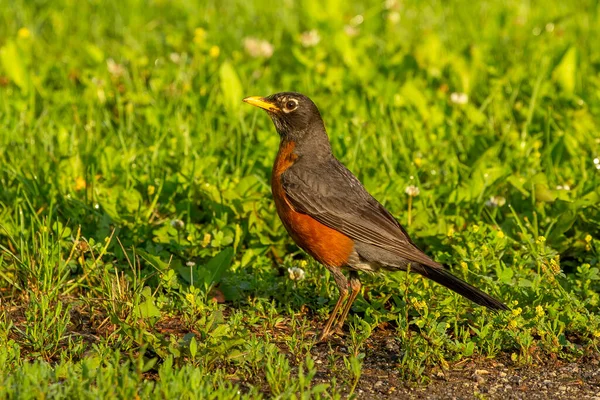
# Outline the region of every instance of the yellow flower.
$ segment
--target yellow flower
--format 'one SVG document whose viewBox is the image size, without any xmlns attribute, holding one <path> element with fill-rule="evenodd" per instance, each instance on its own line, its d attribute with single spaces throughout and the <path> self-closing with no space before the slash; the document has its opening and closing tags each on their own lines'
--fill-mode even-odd
<svg viewBox="0 0 600 400">
<path fill-rule="evenodd" d="M 522 311 L 522 308 L 519 307 L 512 310 L 512 312 L 513 316 L 517 316 L 521 315 Z"/>
<path fill-rule="evenodd" d="M 210 244 L 211 240 L 211 235 L 209 233 L 205 233 L 203 240 L 201 244 L 204 247 L 208 246 Z"/>
<path fill-rule="evenodd" d="M 487 255 L 489 253 L 489 249 L 488 249 L 487 245 L 482 245 L 481 247 L 481 251 L 483 256 Z"/>
<path fill-rule="evenodd" d="M 498 237 L 498 238 L 502 239 L 506 236 L 505 235 L 503 231 L 498 231 L 497 235 Z"/>
<path fill-rule="evenodd" d="M 22 39 L 26 39 L 30 37 L 31 35 L 30 31 L 27 28 L 23 27 L 19 29 L 17 33 L 18 37 Z"/>
<path fill-rule="evenodd" d="M 542 306 L 541 305 L 537 305 L 539 306 L 536 306 L 536 315 L 539 317 L 543 317 L 545 314 L 545 312 Z"/>
<path fill-rule="evenodd" d="M 511 320 L 508 325 L 510 329 L 515 329 L 517 326 L 518 325 L 516 321 L 515 320 Z"/>
<path fill-rule="evenodd" d="M 536 241 L 537 241 L 538 244 L 541 244 L 545 242 L 546 240 L 547 239 L 543 236 L 539 236 Z"/>
<path fill-rule="evenodd" d="M 467 269 L 468 268 L 468 264 L 464 261 L 463 262 L 462 260 L 460 264 L 463 269 Z"/>
<path fill-rule="evenodd" d="M 479 231 L 479 226 L 475 224 L 475 225 L 472 226 L 472 231 L 476 233 Z"/>
<path fill-rule="evenodd" d="M 202 28 L 196 28 L 194 32 L 194 38 L 193 40 L 195 44 L 199 45 L 203 45 L 205 41 L 206 37 L 206 31 Z"/>
<path fill-rule="evenodd" d="M 554 275 L 558 275 L 561 271 L 560 266 L 556 258 L 550 260 L 550 269 Z"/>
<path fill-rule="evenodd" d="M 452 237 L 453 237 L 455 231 L 453 226 L 452 226 L 448 229 L 447 234 L 447 236 L 451 238 Z"/>
<path fill-rule="evenodd" d="M 308 264 L 309 263 L 305 260 L 301 260 L 300 262 L 300 266 L 303 268 L 307 268 L 306 267 Z"/>
<path fill-rule="evenodd" d="M 585 240 L 588 244 L 589 243 L 592 241 L 592 236 L 588 234 L 587 234 L 585 238 Z"/>
<path fill-rule="evenodd" d="M 214 58 L 218 58 L 220 54 L 220 49 L 219 47 L 215 45 L 210 48 L 209 53 L 210 57 Z"/>
<path fill-rule="evenodd" d="M 75 181 L 75 183 L 74 187 L 75 191 L 79 191 L 85 189 L 87 186 L 87 184 L 84 178 L 80 177 L 77 177 Z"/>
<path fill-rule="evenodd" d="M 599 337 L 600 339 L 600 330 L 593 333 L 594 337 Z"/>
<path fill-rule="evenodd" d="M 193 294 L 191 293 L 187 293 L 185 297 L 186 297 L 186 299 L 189 303 L 193 305 L 195 302 L 195 298 Z"/>
<path fill-rule="evenodd" d="M 422 159 L 418 157 L 414 159 L 414 164 L 418 167 L 420 167 L 422 164 Z"/>
<path fill-rule="evenodd" d="M 147 192 L 149 196 L 152 196 L 155 192 L 155 186 L 151 185 L 149 185 L 147 189 Z"/>
</svg>

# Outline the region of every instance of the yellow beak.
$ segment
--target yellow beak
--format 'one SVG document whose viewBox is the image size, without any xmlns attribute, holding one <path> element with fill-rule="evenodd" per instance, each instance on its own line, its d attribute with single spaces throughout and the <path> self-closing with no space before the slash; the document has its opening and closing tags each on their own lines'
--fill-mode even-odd
<svg viewBox="0 0 600 400">
<path fill-rule="evenodd" d="M 243 101 L 254 106 L 264 109 L 271 112 L 277 112 L 281 109 L 274 104 L 273 104 L 267 101 L 265 98 L 257 96 L 251 96 L 253 97 L 248 97 L 243 99 Z"/>
</svg>

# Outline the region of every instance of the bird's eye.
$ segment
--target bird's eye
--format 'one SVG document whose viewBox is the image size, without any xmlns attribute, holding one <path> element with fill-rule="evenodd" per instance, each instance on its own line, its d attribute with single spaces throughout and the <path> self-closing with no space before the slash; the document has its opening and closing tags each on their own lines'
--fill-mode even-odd
<svg viewBox="0 0 600 400">
<path fill-rule="evenodd" d="M 293 100 L 290 100 L 286 102 L 285 107 L 286 111 L 290 112 L 296 109 L 298 105 L 297 101 Z"/>
</svg>

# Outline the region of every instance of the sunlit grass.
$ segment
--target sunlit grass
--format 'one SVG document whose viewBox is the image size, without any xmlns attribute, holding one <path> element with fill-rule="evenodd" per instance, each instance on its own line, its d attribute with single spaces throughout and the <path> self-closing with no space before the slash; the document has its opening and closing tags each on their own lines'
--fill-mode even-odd
<svg viewBox="0 0 600 400">
<path fill-rule="evenodd" d="M 57 397 L 191 397 L 282 396 L 345 396 L 361 385 L 362 366 L 385 336 L 398 345 L 395 367 L 406 382 L 427 382 L 427 371 L 467 358 L 508 356 L 517 364 L 528 364 L 543 356 L 573 361 L 598 350 L 600 339 L 598 250 L 600 233 L 600 95 L 598 36 L 600 13 L 594 2 L 555 2 L 540 7 L 520 2 L 466 2 L 370 1 L 357 6 L 338 1 L 229 1 L 176 1 L 40 2 L 20 0 L 0 7 L 0 297 L 0 390 L 2 396 L 37 397 L 42 391 Z M 301 91 L 319 105 L 336 154 L 409 231 L 421 247 L 460 276 L 510 305 L 512 312 L 493 314 L 416 275 L 363 276 L 365 290 L 353 307 L 342 346 L 314 345 L 314 335 L 331 309 L 338 292 L 323 268 L 295 247 L 277 218 L 269 187 L 270 168 L 279 142 L 268 117 L 241 102 L 241 98 L 285 90 Z"/>
</svg>

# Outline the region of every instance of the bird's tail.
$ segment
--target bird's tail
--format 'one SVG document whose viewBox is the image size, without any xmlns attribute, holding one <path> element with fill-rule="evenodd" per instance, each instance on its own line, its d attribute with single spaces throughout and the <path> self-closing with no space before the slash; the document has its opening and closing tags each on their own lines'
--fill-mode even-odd
<svg viewBox="0 0 600 400">
<path fill-rule="evenodd" d="M 507 310 L 509 309 L 505 304 L 453 275 L 442 267 L 432 267 L 420 264 L 411 266 L 413 271 L 438 283 L 468 299 L 478 304 L 493 310 Z"/>
</svg>

